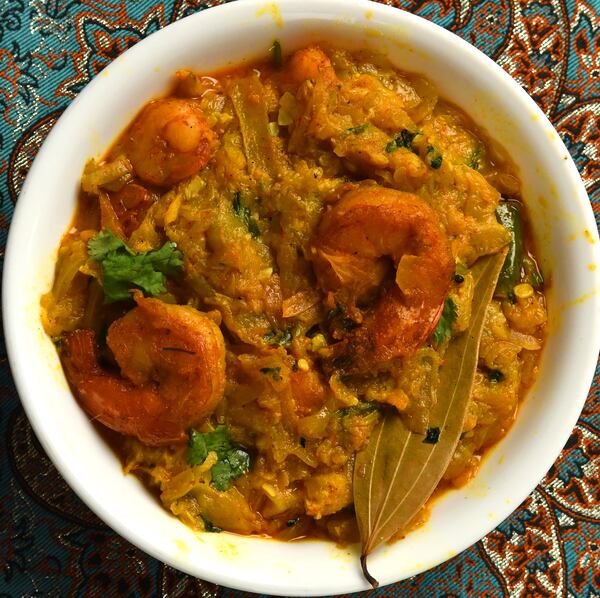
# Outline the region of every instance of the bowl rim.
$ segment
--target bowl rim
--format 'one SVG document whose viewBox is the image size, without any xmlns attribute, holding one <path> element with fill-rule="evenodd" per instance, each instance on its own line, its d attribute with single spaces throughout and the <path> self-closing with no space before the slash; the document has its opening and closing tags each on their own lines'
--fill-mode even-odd
<svg viewBox="0 0 600 598">
<path fill-rule="evenodd" d="M 102 76 L 103 71 L 92 79 L 63 112 L 39 150 L 23 185 L 15 209 L 6 246 L 2 299 L 7 354 L 18 394 L 37 437 L 51 460 L 69 485 L 90 509 L 120 535 L 155 558 L 184 570 L 180 564 L 174 564 L 167 553 L 131 532 L 124 521 L 100 504 L 69 468 L 53 442 L 52 435 L 45 427 L 30 399 L 30 373 L 25 366 L 21 349 L 18 343 L 19 330 L 10 315 L 20 307 L 18 298 L 11 293 L 12 281 L 18 278 L 18 245 L 23 242 L 26 225 L 23 220 L 26 198 L 43 160 L 62 126 L 85 98 L 94 92 Z M 471 58 L 490 70 L 511 89 L 540 121 L 554 130 L 546 116 L 525 91 L 499 66 L 479 50 L 453 33 L 421 17 L 394 7 L 367 0 L 330 0 L 325 7 L 321 0 L 279 0 L 280 7 L 298 6 L 298 10 L 312 11 L 333 16 L 339 10 L 350 10 L 353 15 L 367 10 L 383 20 L 391 21 L 402 20 L 430 28 L 447 43 L 458 47 Z M 112 62 L 106 69 L 116 70 L 129 57 L 144 53 L 151 44 L 155 44 L 181 27 L 189 27 L 205 18 L 206 14 L 219 15 L 224 19 L 233 16 L 244 8 L 250 12 L 265 6 L 263 0 L 245 0 L 216 6 L 198 12 L 173 23 L 143 39 Z M 580 399 L 580 405 L 564 421 L 562 438 L 554 439 L 555 450 L 548 451 L 545 459 L 534 465 L 540 479 L 556 460 L 575 424 L 586 399 L 587 394 Z M 275 587 L 266 582 L 261 586 L 250 587 L 230 578 L 216 578 L 207 573 L 202 578 L 236 589 L 293 595 L 323 595 L 319 590 L 296 594 L 289 588 Z M 600 342 L 599 327 L 596 319 L 596 355 L 590 354 L 585 363 L 581 363 L 582 386 L 590 387 L 594 374 Z M 577 169 L 564 144 L 560 141 L 565 154 L 569 156 L 565 164 L 566 171 L 581 198 L 587 195 Z M 516 508 L 508 505 L 496 520 L 483 528 L 483 532 L 478 538 L 465 540 L 458 548 L 462 551 L 487 534 Z M 594 250 L 599 263 L 598 233 L 591 205 L 589 201 L 581 207 L 596 243 Z M 340 584 L 340 591 L 358 591 L 367 588 Z M 515 498 L 518 505 L 534 490 L 535 486 Z M 600 313 L 600 299 L 596 294 L 591 303 Z M 441 563 L 443 559 L 423 568 L 419 573 Z M 195 570 L 186 572 L 196 576 Z"/>
</svg>

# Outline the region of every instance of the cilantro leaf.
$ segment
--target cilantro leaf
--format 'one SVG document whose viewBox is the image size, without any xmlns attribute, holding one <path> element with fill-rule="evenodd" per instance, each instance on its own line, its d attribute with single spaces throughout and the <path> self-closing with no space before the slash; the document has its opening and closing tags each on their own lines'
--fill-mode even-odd
<svg viewBox="0 0 600 598">
<path fill-rule="evenodd" d="M 469 167 L 475 170 L 479 170 L 481 166 L 481 160 L 484 149 L 483 144 L 477 144 L 476 146 L 469 156 L 466 163 Z"/>
<path fill-rule="evenodd" d="M 189 433 L 188 448 L 186 459 L 188 464 L 192 466 L 202 464 L 206 459 L 208 455 L 208 451 L 205 438 L 206 434 L 201 434 L 192 428 Z"/>
<path fill-rule="evenodd" d="M 208 452 L 215 451 L 220 457 L 228 452 L 233 447 L 228 435 L 226 425 L 218 425 L 214 432 L 204 434 L 206 444 Z"/>
<path fill-rule="evenodd" d="M 230 487 L 232 476 L 232 471 L 230 466 L 226 459 L 218 462 L 211 468 L 211 483 L 214 488 L 219 491 L 226 491 Z"/>
<path fill-rule="evenodd" d="M 260 231 L 258 224 L 254 218 L 252 218 L 251 211 L 249 207 L 243 205 L 241 201 L 241 194 L 239 191 L 234 194 L 233 205 L 233 212 L 242 222 L 248 230 L 252 237 L 256 238 L 260 236 Z"/>
<path fill-rule="evenodd" d="M 136 255 L 142 262 L 150 264 L 158 271 L 167 276 L 175 276 L 181 269 L 183 265 L 183 256 L 181 252 L 177 250 L 177 245 L 173 242 L 166 242 L 160 249 L 145 253 L 141 253 Z"/>
<path fill-rule="evenodd" d="M 395 140 L 392 140 L 386 144 L 385 149 L 386 153 L 391 153 L 395 151 L 396 151 L 397 148 Z"/>
<path fill-rule="evenodd" d="M 229 437 L 226 426 L 220 424 L 214 432 L 201 434 L 194 429 L 190 429 L 187 456 L 187 463 L 192 466 L 204 463 L 210 451 L 217 452 L 218 461 L 211 469 L 211 484 L 218 491 L 227 491 L 233 481 L 249 471 L 250 467 L 250 457 L 244 449 L 232 443 Z"/>
<path fill-rule="evenodd" d="M 159 250 L 147 252 L 135 253 L 120 239 L 113 234 L 110 230 L 106 228 L 88 242 L 88 253 L 93 260 L 100 263 L 102 274 L 102 281 L 106 303 L 129 299 L 131 287 L 139 287 L 146 295 L 153 296 L 158 295 L 166 291 L 165 276 L 174 276 L 180 271 L 183 263 L 181 252 L 176 249 L 176 244 L 167 241 Z"/>
<path fill-rule="evenodd" d="M 433 333 L 433 337 L 434 343 L 438 346 L 451 336 L 452 326 L 456 319 L 457 315 L 457 309 L 455 303 L 451 298 L 447 298 L 444 304 L 441 316 Z"/>
<path fill-rule="evenodd" d="M 402 129 L 398 135 L 391 141 L 387 144 L 385 150 L 387 153 L 391 153 L 395 151 L 400 148 L 412 149 L 412 143 L 414 139 L 419 133 L 418 131 L 412 132 L 406 129 Z"/>
<path fill-rule="evenodd" d="M 351 127 L 345 130 L 349 133 L 357 135 L 361 134 L 366 131 L 369 127 L 369 123 L 365 123 L 357 126 Z"/>
<path fill-rule="evenodd" d="M 439 169 L 442 164 L 443 158 L 441 154 L 437 149 L 430 145 L 427 148 L 427 158 L 432 169 Z"/>
<path fill-rule="evenodd" d="M 227 459 L 231 472 L 234 477 L 234 479 L 240 477 L 248 471 L 250 467 L 250 459 L 248 453 L 239 447 L 228 452 Z"/>
<path fill-rule="evenodd" d="M 268 333 L 264 335 L 263 340 L 267 343 L 273 345 L 278 345 L 284 347 L 289 347 L 293 339 L 293 334 L 291 328 L 287 328 L 286 330 L 272 330 Z"/>
<path fill-rule="evenodd" d="M 116 236 L 108 229 L 101 231 L 93 238 L 88 242 L 88 253 L 93 260 L 100 261 L 107 257 L 109 253 L 122 249 L 125 249 L 128 254 L 133 255 L 131 251 L 123 242 L 120 238 Z"/>
<path fill-rule="evenodd" d="M 250 463 L 249 456 L 246 452 L 241 449 L 232 449 L 220 460 L 214 465 L 211 471 L 212 485 L 217 491 L 225 491 L 229 489 L 232 481 L 240 477 L 249 470 Z"/>
<path fill-rule="evenodd" d="M 404 147 L 408 149 L 412 148 L 412 143 L 414 139 L 418 134 L 418 131 L 412 132 L 404 128 L 400 133 L 395 140 L 397 147 Z"/>
</svg>

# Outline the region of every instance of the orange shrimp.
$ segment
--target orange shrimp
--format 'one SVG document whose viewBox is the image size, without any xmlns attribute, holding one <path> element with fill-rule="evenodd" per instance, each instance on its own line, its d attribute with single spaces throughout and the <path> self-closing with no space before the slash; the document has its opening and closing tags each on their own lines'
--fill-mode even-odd
<svg viewBox="0 0 600 598">
<path fill-rule="evenodd" d="M 131 162 L 137 176 L 144 181 L 162 187 L 169 187 L 201 170 L 208 162 L 214 153 L 217 139 L 215 133 L 210 129 L 202 111 L 193 100 L 177 98 L 165 98 L 148 103 L 135 120 L 126 136 L 125 151 Z"/>
<path fill-rule="evenodd" d="M 383 366 L 392 359 L 410 355 L 430 336 L 438 321 L 454 270 L 454 263 L 448 239 L 438 223 L 437 215 L 424 201 L 412 194 L 375 186 L 367 186 L 349 191 L 322 218 L 312 250 L 315 274 L 322 289 L 334 294 L 337 301 L 356 313 L 356 303 L 374 302 L 372 308 L 359 315 L 363 322 L 338 345 L 337 354 L 348 371 L 369 371 Z M 395 284 L 385 278 L 392 265 L 395 270 Z"/>
<path fill-rule="evenodd" d="M 337 78 L 335 71 L 328 56 L 319 48 L 315 46 L 311 46 L 297 51 L 291 56 L 286 67 L 291 78 L 295 83 L 299 84 L 307 80 L 313 80 L 322 79 L 328 82 L 334 82 Z"/>
<path fill-rule="evenodd" d="M 225 385 L 225 345 L 220 329 L 209 317 L 188 306 L 170 305 L 155 299 L 148 299 L 135 292 L 137 306 L 112 324 L 108 331 L 107 342 L 121 370 L 120 375 L 101 366 L 99 362 L 99 351 L 93 331 L 81 329 L 64 335 L 61 358 L 68 379 L 81 404 L 89 415 L 111 429 L 126 435 L 134 436 L 147 445 L 156 446 L 186 441 L 188 429 L 197 424 L 212 412 L 222 397 Z"/>
</svg>

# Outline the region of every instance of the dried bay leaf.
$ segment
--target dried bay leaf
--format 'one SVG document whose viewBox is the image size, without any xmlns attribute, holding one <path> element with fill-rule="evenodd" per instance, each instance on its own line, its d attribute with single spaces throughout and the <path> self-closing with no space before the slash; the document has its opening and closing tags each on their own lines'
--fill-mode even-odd
<svg viewBox="0 0 600 598">
<path fill-rule="evenodd" d="M 479 346 L 487 307 L 491 300 L 505 256 L 505 252 L 479 259 L 471 270 L 475 284 L 471 321 L 468 329 L 449 343 L 440 372 L 436 404 L 431 411 L 429 424 L 431 432 L 427 437 L 410 431 L 396 411 L 389 411 L 372 433 L 369 443 L 356 457 L 354 473 L 354 502 L 362 546 L 361 563 L 365 578 L 376 588 L 378 583 L 367 570 L 366 558 L 375 548 L 406 527 L 432 494 L 446 469 L 458 442 L 462 430 L 478 360 Z M 431 443 L 431 436 L 438 441 Z"/>
</svg>

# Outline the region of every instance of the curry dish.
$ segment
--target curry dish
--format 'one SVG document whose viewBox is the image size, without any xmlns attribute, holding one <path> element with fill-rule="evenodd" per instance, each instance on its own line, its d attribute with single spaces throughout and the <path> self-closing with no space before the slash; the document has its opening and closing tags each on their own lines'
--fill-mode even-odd
<svg viewBox="0 0 600 598">
<path fill-rule="evenodd" d="M 478 341 L 463 353 L 473 358 L 472 372 L 457 371 L 456 389 L 466 397 L 462 411 L 449 413 L 460 426 L 441 459 L 442 469 L 404 524 L 386 534 L 397 539 L 425 518 L 427 498 L 473 477 L 485 451 L 509 430 L 520 400 L 535 378 L 546 322 L 544 282 L 538 269 L 515 164 L 465 113 L 441 99 L 428 79 L 394 69 L 383 57 L 322 46 L 305 47 L 284 59 L 276 41 L 269 60 L 209 76 L 186 70 L 177 72 L 172 93 L 145 105 L 102 160 L 90 160 L 83 171 L 77 215 L 60 245 L 52 290 L 42 298 L 42 322 L 55 343 L 72 392 L 91 419 L 102 424 L 126 471 L 137 475 L 172 513 L 194 529 L 265 535 L 287 540 L 318 536 L 344 543 L 358 539 L 356 488 L 366 474 L 354 467 L 385 418 L 394 418 L 429 451 L 451 430 L 431 420 L 434 408 L 446 399 L 440 381 L 454 375 L 449 351 L 462 337 Z M 476 274 L 485 259 L 500 264 L 489 280 Z M 477 326 L 474 306 L 485 315 Z M 482 289 L 489 289 L 489 302 L 481 299 Z"/>
</svg>

